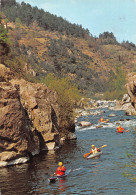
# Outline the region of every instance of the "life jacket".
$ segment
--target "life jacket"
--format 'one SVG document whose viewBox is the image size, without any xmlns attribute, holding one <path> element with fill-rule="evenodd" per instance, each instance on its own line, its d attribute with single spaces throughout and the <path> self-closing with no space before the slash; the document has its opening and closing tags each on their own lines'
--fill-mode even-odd
<svg viewBox="0 0 136 195">
<path fill-rule="evenodd" d="M 104 119 L 102 118 L 99 119 L 100 122 L 104 122 Z"/>
<path fill-rule="evenodd" d="M 91 149 L 90 153 L 94 154 L 100 152 L 100 149 L 95 147 L 94 149 Z"/>
<path fill-rule="evenodd" d="M 117 128 L 117 133 L 123 133 L 124 128 L 120 127 Z"/>
<path fill-rule="evenodd" d="M 56 175 L 57 175 L 61 176 L 65 174 L 66 169 L 63 165 L 62 167 L 58 167 L 56 171 Z"/>
</svg>

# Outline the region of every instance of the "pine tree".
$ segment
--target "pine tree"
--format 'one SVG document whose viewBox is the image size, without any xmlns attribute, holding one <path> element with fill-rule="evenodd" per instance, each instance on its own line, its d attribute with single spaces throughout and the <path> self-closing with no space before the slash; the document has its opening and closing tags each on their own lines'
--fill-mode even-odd
<svg viewBox="0 0 136 195">
<path fill-rule="evenodd" d="M 3 60 L 2 56 L 6 55 L 9 51 L 9 48 L 7 42 L 8 37 L 7 32 L 7 30 L 2 23 L 2 15 L 0 12 L 0 63 L 4 62 L 3 61 Z"/>
</svg>

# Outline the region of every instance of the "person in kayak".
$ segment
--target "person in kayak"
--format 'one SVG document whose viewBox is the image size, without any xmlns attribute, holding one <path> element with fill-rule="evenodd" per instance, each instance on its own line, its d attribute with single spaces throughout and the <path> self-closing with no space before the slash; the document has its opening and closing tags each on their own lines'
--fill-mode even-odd
<svg viewBox="0 0 136 195">
<path fill-rule="evenodd" d="M 94 146 L 96 145 L 92 145 L 92 150 L 91 148 L 90 154 L 95 154 L 99 152 L 100 152 L 102 151 L 98 148 Z"/>
<path fill-rule="evenodd" d="M 99 120 L 99 122 L 104 122 L 104 120 L 102 116 Z"/>
<path fill-rule="evenodd" d="M 117 131 L 115 132 L 119 133 L 123 133 L 124 129 L 125 128 L 120 127 L 122 126 L 120 124 L 117 128 Z"/>
<path fill-rule="evenodd" d="M 55 175 L 60 176 L 65 175 L 66 167 L 65 169 L 65 165 L 64 167 L 62 162 L 59 162 L 58 164 L 59 166 L 56 171 Z"/>
</svg>

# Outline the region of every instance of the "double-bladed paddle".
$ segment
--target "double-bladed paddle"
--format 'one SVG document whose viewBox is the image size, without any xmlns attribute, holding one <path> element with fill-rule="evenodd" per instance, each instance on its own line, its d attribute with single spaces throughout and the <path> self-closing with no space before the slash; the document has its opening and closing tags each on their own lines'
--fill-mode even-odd
<svg viewBox="0 0 136 195">
<path fill-rule="evenodd" d="M 91 153 L 87 153 L 82 156 L 85 158 Z M 108 147 L 106 146 L 108 145 L 104 145 L 100 147 L 98 148 L 101 148 Z"/>
</svg>

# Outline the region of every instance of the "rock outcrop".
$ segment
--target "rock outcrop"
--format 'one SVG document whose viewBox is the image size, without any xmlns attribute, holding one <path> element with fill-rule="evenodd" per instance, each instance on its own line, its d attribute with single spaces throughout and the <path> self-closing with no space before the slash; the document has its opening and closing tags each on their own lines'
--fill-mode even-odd
<svg viewBox="0 0 136 195">
<path fill-rule="evenodd" d="M 0 82 L 6 82 L 14 78 L 14 76 L 13 72 L 11 72 L 9 68 L 6 67 L 2 64 L 0 64 Z"/>
<path fill-rule="evenodd" d="M 130 73 L 128 76 L 128 82 L 126 86 L 127 87 L 127 91 L 128 93 L 123 95 L 122 101 L 117 101 L 114 109 L 117 110 L 124 110 L 126 113 L 126 115 L 136 115 L 136 74 L 134 73 Z"/>
<path fill-rule="evenodd" d="M 58 117 L 59 110 L 57 102 L 57 98 L 56 93 L 52 91 L 43 84 L 35 83 L 31 83 L 24 80 L 11 80 L 12 85 L 15 86 L 17 85 L 19 87 L 20 99 L 22 106 L 24 109 L 26 113 L 26 118 L 31 121 L 31 127 L 32 131 L 34 131 L 38 132 L 39 136 L 40 137 L 41 137 L 40 141 L 42 149 L 48 149 L 48 145 L 52 146 L 51 145 L 47 143 L 51 142 L 55 142 L 55 143 L 58 147 L 59 143 L 59 115 Z M 54 147 L 54 143 L 52 145 Z"/>
<path fill-rule="evenodd" d="M 130 73 L 128 76 L 128 78 L 127 89 L 131 104 L 132 105 L 134 109 L 134 113 L 132 114 L 136 115 L 136 74 L 134 73 Z"/>
<path fill-rule="evenodd" d="M 12 80 L 13 76 L 9 69 L 8 69 L 2 65 L 0 67 L 5 72 L 0 75 L 1 80 L 0 83 L 0 140 L 0 167 L 9 165 L 14 164 L 23 163 L 29 160 L 30 157 L 38 154 L 42 150 L 51 150 L 60 147 L 60 141 L 67 139 L 76 139 L 74 132 L 75 130 L 74 121 L 71 116 L 70 123 L 63 121 L 64 127 L 62 127 L 62 122 L 60 129 L 59 118 L 59 107 L 57 101 L 57 97 L 56 92 L 54 92 L 43 84 L 39 83 L 31 83 L 26 81 L 22 79 L 20 80 L 13 79 Z M 65 129 L 62 138 L 61 136 L 62 132 L 60 130 Z"/>
<path fill-rule="evenodd" d="M 128 95 L 129 95 L 131 102 L 134 108 L 136 108 L 136 75 L 134 74 L 129 74 L 128 76 L 129 78 L 127 86 Z"/>
<path fill-rule="evenodd" d="M 38 139 L 37 135 L 34 135 L 32 131 L 30 129 L 30 124 L 28 120 L 27 122 L 25 111 L 22 106 L 20 101 L 20 97 L 17 89 L 14 87 L 9 83 L 4 82 L 2 83 L 1 81 L 0 86 L 0 137 L 0 160 L 10 162 L 8 161 L 14 160 L 21 157 L 27 157 L 31 154 L 33 155 L 39 153 L 40 149 L 39 139 Z"/>
<path fill-rule="evenodd" d="M 87 121 L 82 121 L 78 124 L 83 127 L 87 127 L 92 125 L 92 123 Z"/>
</svg>

